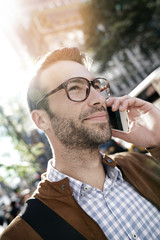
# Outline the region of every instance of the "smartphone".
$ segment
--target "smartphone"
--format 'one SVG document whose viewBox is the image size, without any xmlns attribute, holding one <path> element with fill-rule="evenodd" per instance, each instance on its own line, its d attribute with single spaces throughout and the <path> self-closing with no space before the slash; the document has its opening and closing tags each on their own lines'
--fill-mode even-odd
<svg viewBox="0 0 160 240">
<path fill-rule="evenodd" d="M 111 107 L 107 107 L 107 110 L 108 112 L 111 125 L 112 128 L 118 130 L 122 131 L 127 132 L 129 131 L 128 118 L 127 111 L 121 112 L 118 110 L 114 112 L 113 112 Z"/>
</svg>

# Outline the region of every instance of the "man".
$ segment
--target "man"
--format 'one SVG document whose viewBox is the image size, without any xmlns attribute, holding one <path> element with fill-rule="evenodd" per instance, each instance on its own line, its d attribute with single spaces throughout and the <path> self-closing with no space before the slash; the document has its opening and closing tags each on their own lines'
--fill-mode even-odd
<svg viewBox="0 0 160 240">
<path fill-rule="evenodd" d="M 33 121 L 37 126 L 45 132 L 53 149 L 53 159 L 49 161 L 47 173 L 42 176 L 42 181 L 27 206 L 26 212 L 17 217 L 8 227 L 1 236 L 0 240 L 19 239 L 27 240 L 32 239 L 101 239 L 160 239 L 160 232 L 159 228 L 160 216 L 159 212 L 160 206 L 159 181 L 160 166 L 159 162 L 160 158 L 160 111 L 150 103 L 127 96 L 118 98 L 110 96 L 109 82 L 105 79 L 97 77 L 86 68 L 87 61 L 85 56 L 81 54 L 77 48 L 65 48 L 51 53 L 44 58 L 29 86 L 28 95 L 28 101 Z M 123 152 L 112 156 L 101 156 L 98 150 L 98 145 L 110 140 L 112 135 L 149 149 L 153 157 L 144 154 Z M 120 111 L 128 110 L 130 130 L 128 133 L 111 130 L 107 110 L 107 106 L 112 106 L 113 112 L 120 108 Z"/>
</svg>

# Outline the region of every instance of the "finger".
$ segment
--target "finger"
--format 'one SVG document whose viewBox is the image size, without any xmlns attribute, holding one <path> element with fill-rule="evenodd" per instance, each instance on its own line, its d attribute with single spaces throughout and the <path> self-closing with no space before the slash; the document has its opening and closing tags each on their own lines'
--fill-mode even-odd
<svg viewBox="0 0 160 240">
<path fill-rule="evenodd" d="M 117 97 L 109 97 L 111 98 L 107 99 L 106 104 L 106 106 L 111 106 L 115 103 L 113 102 L 116 101 Z"/>
<path fill-rule="evenodd" d="M 112 106 L 112 111 L 115 111 L 119 109 L 119 108 L 125 100 L 132 98 L 131 97 L 127 95 L 126 95 L 122 97 L 111 97 L 106 103 L 107 106 Z"/>
<path fill-rule="evenodd" d="M 151 107 L 150 103 L 147 102 L 138 98 L 131 98 L 133 97 L 126 99 L 122 102 L 120 108 L 119 106 L 120 111 L 123 111 L 127 109 L 129 110 L 130 109 L 133 107 L 140 108 L 146 108 L 146 110 L 150 107 Z"/>
</svg>

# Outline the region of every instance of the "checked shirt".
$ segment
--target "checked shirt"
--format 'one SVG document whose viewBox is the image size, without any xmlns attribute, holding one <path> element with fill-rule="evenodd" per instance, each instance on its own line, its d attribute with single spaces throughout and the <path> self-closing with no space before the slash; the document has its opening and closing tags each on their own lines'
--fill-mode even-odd
<svg viewBox="0 0 160 240">
<path fill-rule="evenodd" d="M 118 168 L 114 168 L 108 165 L 104 166 L 106 173 L 106 178 L 104 184 L 103 192 L 87 184 L 83 183 L 64 174 L 58 171 L 52 167 L 52 160 L 50 160 L 48 164 L 47 173 L 47 177 L 49 180 L 54 182 L 59 181 L 66 177 L 68 177 L 70 186 L 72 188 L 74 197 L 77 202 L 84 211 L 99 225 L 106 236 L 110 240 L 156 240 L 160 239 L 160 213 L 158 209 L 134 190 L 134 188 L 124 180 L 123 180 L 121 172 Z"/>
</svg>

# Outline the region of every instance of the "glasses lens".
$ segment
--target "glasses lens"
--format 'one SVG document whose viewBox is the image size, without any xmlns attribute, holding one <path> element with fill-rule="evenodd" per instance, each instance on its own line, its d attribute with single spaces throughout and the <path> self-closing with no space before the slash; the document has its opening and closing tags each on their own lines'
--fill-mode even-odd
<svg viewBox="0 0 160 240">
<path fill-rule="evenodd" d="M 71 100 L 79 102 L 77 101 L 84 101 L 82 100 L 86 99 L 87 91 L 89 88 L 89 84 L 87 80 L 83 78 L 75 78 L 68 81 L 67 87 L 67 91 L 69 96 Z"/>
<path fill-rule="evenodd" d="M 99 92 L 100 92 L 103 97 L 107 99 L 110 97 L 110 88 L 108 80 L 107 80 L 103 78 L 98 78 L 94 80 L 94 88 Z"/>
</svg>

